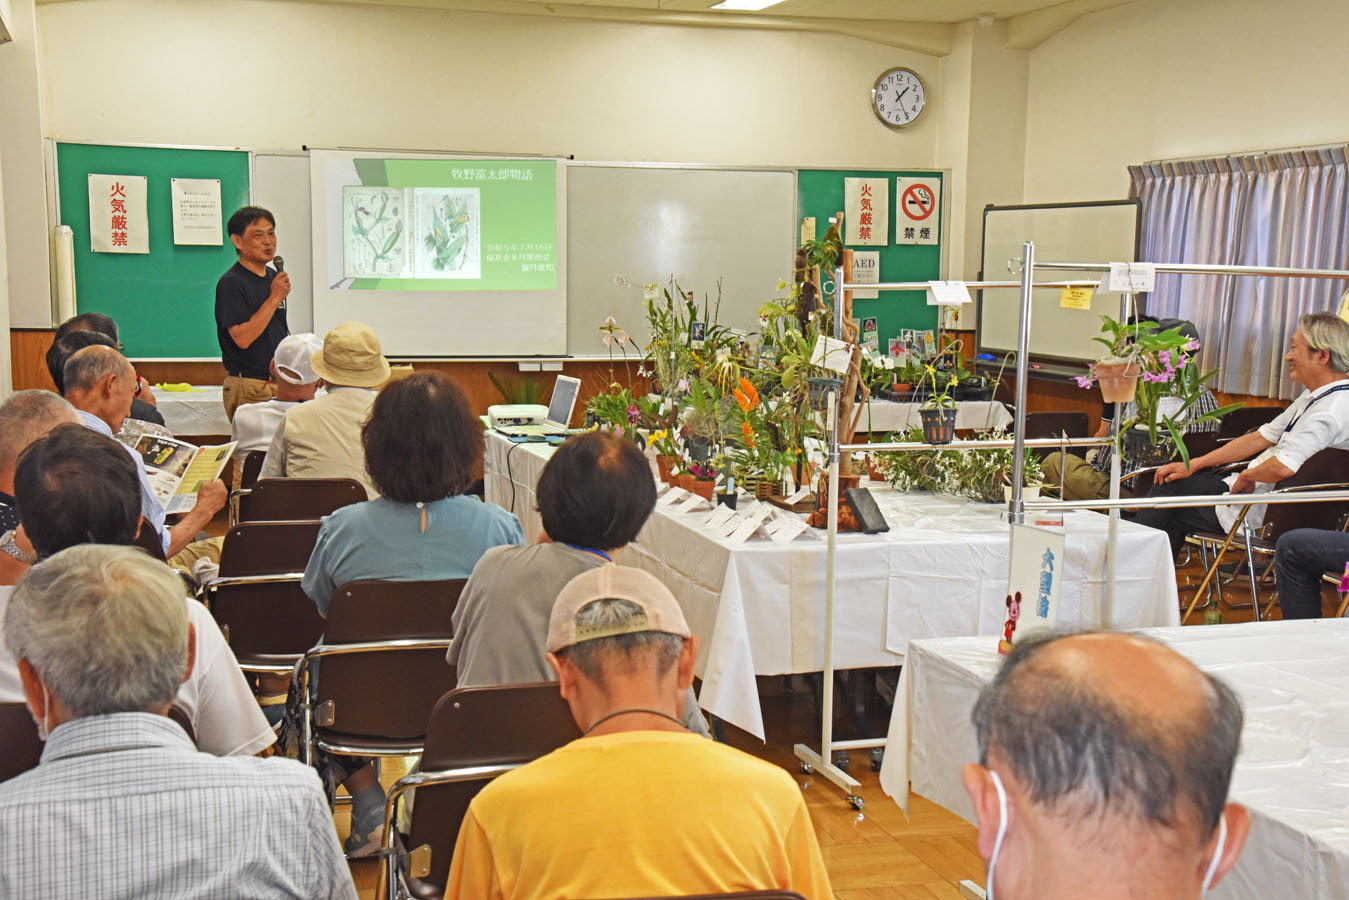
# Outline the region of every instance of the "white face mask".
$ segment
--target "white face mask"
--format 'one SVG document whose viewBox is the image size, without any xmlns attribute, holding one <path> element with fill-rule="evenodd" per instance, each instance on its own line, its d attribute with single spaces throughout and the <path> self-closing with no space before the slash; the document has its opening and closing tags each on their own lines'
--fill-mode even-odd
<svg viewBox="0 0 1349 900">
<path fill-rule="evenodd" d="M 997 772 L 988 770 L 998 795 L 999 803 L 999 823 L 993 850 L 988 865 L 986 892 L 988 900 L 994 900 L 994 876 L 996 864 L 1005 838 L 1007 825 L 1007 797 L 1005 789 Z M 1209 891 L 1224 851 L 1227 830 L 1225 812 L 1220 818 L 1217 844 L 1202 883 L 1201 894 L 1205 894 Z"/>
</svg>

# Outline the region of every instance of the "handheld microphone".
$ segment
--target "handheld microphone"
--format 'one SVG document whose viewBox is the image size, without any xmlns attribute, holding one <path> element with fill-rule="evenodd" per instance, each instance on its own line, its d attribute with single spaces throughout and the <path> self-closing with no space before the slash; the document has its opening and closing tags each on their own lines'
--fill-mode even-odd
<svg viewBox="0 0 1349 900">
<path fill-rule="evenodd" d="M 277 255 L 272 258 L 272 263 L 275 269 L 278 274 L 284 271 L 284 261 L 283 256 Z"/>
</svg>

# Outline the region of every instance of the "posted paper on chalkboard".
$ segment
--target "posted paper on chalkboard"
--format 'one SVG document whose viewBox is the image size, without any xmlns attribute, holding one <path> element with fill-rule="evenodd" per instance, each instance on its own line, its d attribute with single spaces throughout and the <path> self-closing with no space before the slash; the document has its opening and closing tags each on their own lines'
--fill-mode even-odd
<svg viewBox="0 0 1349 900">
<path fill-rule="evenodd" d="M 222 246 L 221 184 L 219 179 L 199 179 L 171 178 L 171 192 L 173 239 L 175 245 Z"/>
<path fill-rule="evenodd" d="M 147 206 L 147 179 L 143 176 L 92 174 L 87 175 L 90 222 L 91 251 L 103 253 L 149 254 Z"/>
</svg>

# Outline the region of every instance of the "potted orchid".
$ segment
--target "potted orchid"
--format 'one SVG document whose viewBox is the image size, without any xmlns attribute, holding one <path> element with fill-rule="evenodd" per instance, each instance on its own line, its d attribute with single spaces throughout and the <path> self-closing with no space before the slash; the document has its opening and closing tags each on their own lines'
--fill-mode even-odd
<svg viewBox="0 0 1349 900">
<path fill-rule="evenodd" d="M 936 444 L 950 443 L 953 439 L 957 412 L 952 393 L 959 383 L 959 376 L 955 373 L 938 373 L 934 365 L 926 363 L 918 387 L 926 380 L 931 386 L 931 392 L 927 400 L 923 402 L 919 410 L 925 439 L 927 443 Z M 938 389 L 938 381 L 944 377 L 946 382 Z"/>
</svg>

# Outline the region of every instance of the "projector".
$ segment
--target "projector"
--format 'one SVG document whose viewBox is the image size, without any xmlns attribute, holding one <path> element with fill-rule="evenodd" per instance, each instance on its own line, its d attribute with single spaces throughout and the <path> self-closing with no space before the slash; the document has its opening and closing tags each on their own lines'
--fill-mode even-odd
<svg viewBox="0 0 1349 900">
<path fill-rule="evenodd" d="M 493 428 L 507 428 L 543 424 L 546 420 L 548 412 L 548 406 L 533 404 L 506 404 L 490 406 L 488 412 L 489 420 Z"/>
</svg>

